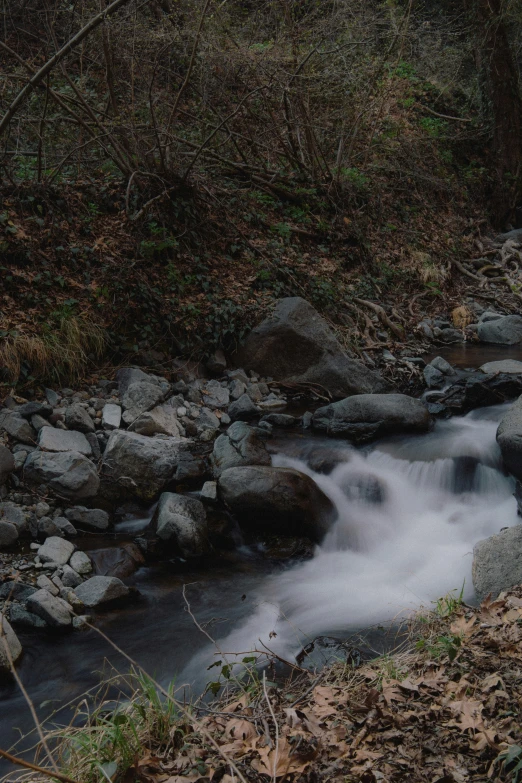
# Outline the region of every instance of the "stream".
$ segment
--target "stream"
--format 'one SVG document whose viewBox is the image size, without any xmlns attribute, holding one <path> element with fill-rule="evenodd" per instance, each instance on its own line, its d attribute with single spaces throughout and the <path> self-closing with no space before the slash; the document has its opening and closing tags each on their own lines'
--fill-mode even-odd
<svg viewBox="0 0 522 783">
<path fill-rule="evenodd" d="M 357 451 L 347 443 L 304 435 L 284 435 L 271 443 L 274 464 L 295 466 L 310 475 L 337 506 L 338 521 L 311 559 L 299 562 L 270 561 L 258 548 L 246 546 L 197 566 L 170 562 L 140 569 L 127 583 L 137 586 L 141 596 L 132 606 L 97 614 L 97 626 L 161 682 L 193 683 L 200 689 L 216 653 L 188 615 L 181 591 L 185 583 L 192 612 L 226 652 L 246 652 L 265 644 L 279 656 L 290 659 L 315 637 L 326 633 L 344 639 L 367 627 L 390 624 L 453 590 L 471 602 L 474 597 L 471 579 L 472 551 L 476 542 L 518 522 L 513 480 L 503 472 L 495 436 L 498 423 L 508 406 L 503 405 L 437 423 L 428 435 L 392 437 Z M 130 667 L 95 631 L 60 634 L 19 633 L 25 651 L 17 669 L 41 719 L 99 683 L 105 660 L 123 672 Z M 28 707 L 14 682 L 0 683 L 0 745 L 7 749 L 32 727 Z M 118 534 L 131 539 L 145 520 L 124 523 Z M 52 718 L 59 724 L 66 711 Z"/>
</svg>

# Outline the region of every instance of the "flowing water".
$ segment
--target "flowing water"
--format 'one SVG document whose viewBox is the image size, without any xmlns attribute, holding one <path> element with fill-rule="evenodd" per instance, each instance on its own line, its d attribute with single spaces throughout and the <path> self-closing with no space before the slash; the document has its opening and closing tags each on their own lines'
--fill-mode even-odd
<svg viewBox="0 0 522 783">
<path fill-rule="evenodd" d="M 426 435 L 390 438 L 360 451 L 346 443 L 292 436 L 275 442 L 274 464 L 295 466 L 311 476 L 335 504 L 339 516 L 336 523 L 311 560 L 280 566 L 248 546 L 197 569 L 174 562 L 140 570 L 133 579 L 142 596 L 134 606 L 101 614 L 96 623 L 145 668 L 165 682 L 178 674 L 178 682 L 201 682 L 214 652 L 188 616 L 181 593 L 183 583 L 187 583 L 192 612 L 220 642 L 220 649 L 232 653 L 267 647 L 287 659 L 297 654 L 308 641 L 323 633 L 346 637 L 363 628 L 393 621 L 453 590 L 473 601 L 471 574 L 473 544 L 518 522 L 513 480 L 503 472 L 495 436 L 498 422 L 508 407 L 498 406 L 436 424 L 434 431 Z M 41 716 L 97 683 L 104 658 L 123 670 L 129 666 L 94 632 L 57 636 L 21 635 L 25 653 L 18 670 Z M 27 709 L 14 684 L 0 687 L 0 746 L 7 747 L 18 738 L 15 726 L 25 731 L 31 726 Z M 314 473 L 319 453 L 331 464 L 328 473 Z M 135 534 L 140 523 L 126 523 L 128 534 Z"/>
</svg>

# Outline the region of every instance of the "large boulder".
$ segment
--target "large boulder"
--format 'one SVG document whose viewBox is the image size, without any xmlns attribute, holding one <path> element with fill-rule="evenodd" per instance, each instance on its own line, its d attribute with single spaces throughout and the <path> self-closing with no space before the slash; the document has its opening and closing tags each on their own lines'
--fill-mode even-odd
<svg viewBox="0 0 522 783">
<path fill-rule="evenodd" d="M 502 454 L 503 461 L 510 472 L 518 478 L 522 478 L 522 396 L 520 396 L 505 415 L 502 419 L 497 430 L 496 438 Z"/>
<path fill-rule="evenodd" d="M 517 315 L 510 315 L 508 316 L 501 316 L 493 320 L 481 321 L 478 325 L 478 337 L 481 342 L 497 344 L 510 345 L 517 344 L 522 342 L 522 317 Z"/>
<path fill-rule="evenodd" d="M 2 632 L 0 635 L 0 672 L 7 673 L 11 671 L 11 661 L 15 664 L 22 652 L 22 647 L 16 635 L 11 626 L 4 616 L 0 614 L 0 623 L 2 623 Z"/>
<path fill-rule="evenodd" d="M 224 470 L 233 467 L 252 465 L 271 465 L 270 456 L 263 441 L 256 430 L 240 420 L 231 425 L 226 433 L 219 436 L 215 441 L 211 461 L 214 476 L 218 478 Z"/>
<path fill-rule="evenodd" d="M 477 597 L 481 600 L 491 593 L 494 599 L 501 592 L 522 583 L 522 525 L 517 525 L 502 531 L 498 534 L 477 543 L 474 548 L 473 557 L 472 575 L 473 583 Z"/>
<path fill-rule="evenodd" d="M 300 297 L 290 297 L 279 301 L 273 314 L 252 330 L 238 353 L 236 361 L 239 365 L 283 382 L 317 384 L 326 389 L 337 399 L 352 394 L 383 392 L 387 390 L 388 384 L 383 378 L 346 354 L 325 321 L 310 304 Z"/>
<path fill-rule="evenodd" d="M 205 553 L 209 549 L 206 513 L 203 504 L 198 499 L 174 493 L 162 493 L 153 519 L 152 525 L 160 539 L 166 542 L 184 557 L 197 556 Z"/>
<path fill-rule="evenodd" d="M 511 359 L 505 359 L 507 360 L 492 361 L 486 363 L 480 367 L 480 371 L 487 374 L 498 373 L 518 375 L 522 375 L 522 362 Z"/>
<path fill-rule="evenodd" d="M 125 597 L 129 595 L 129 589 L 121 580 L 116 577 L 99 575 L 92 577 L 84 582 L 75 589 L 76 596 L 88 608 L 96 607 Z"/>
<path fill-rule="evenodd" d="M 15 463 L 14 458 L 11 452 L 7 447 L 0 445 L 0 486 L 5 483 L 10 474 L 15 470 Z"/>
<path fill-rule="evenodd" d="M 88 457 L 92 456 L 92 449 L 86 437 L 82 432 L 58 429 L 51 427 L 41 427 L 39 434 L 38 443 L 40 448 L 45 451 L 56 452 L 77 452 Z"/>
<path fill-rule="evenodd" d="M 366 394 L 347 398 L 318 409 L 313 417 L 312 424 L 314 429 L 326 432 L 328 436 L 347 438 L 354 442 L 361 443 L 384 435 L 407 432 L 424 432 L 430 429 L 432 421 L 428 411 L 420 400 L 401 394 Z"/>
<path fill-rule="evenodd" d="M 251 529 L 256 528 L 284 535 L 306 536 L 315 541 L 320 541 L 330 528 L 335 516 L 335 511 L 332 503 L 309 476 L 291 468 L 259 466 L 229 468 L 222 473 L 218 481 L 218 493 L 220 498 L 237 518 L 242 527 Z"/>
<path fill-rule="evenodd" d="M 93 497 L 97 494 L 100 482 L 95 465 L 85 456 L 77 452 L 72 451 L 51 453 L 52 452 L 34 451 L 28 455 L 24 467 L 24 476 L 27 480 L 47 485 L 59 495 L 70 500 L 77 501 Z"/>
<path fill-rule="evenodd" d="M 29 611 L 36 615 L 46 622 L 50 627 L 61 628 L 71 626 L 73 609 L 66 601 L 57 596 L 52 595 L 47 589 L 43 588 L 30 596 L 27 602 L 27 607 Z"/>
<path fill-rule="evenodd" d="M 190 442 L 166 436 L 149 437 L 135 433 L 115 429 L 109 437 L 104 454 L 102 472 L 104 484 L 109 484 L 108 490 L 115 490 L 119 494 L 131 492 L 143 500 L 152 500 L 173 477 L 177 467 Z"/>
</svg>

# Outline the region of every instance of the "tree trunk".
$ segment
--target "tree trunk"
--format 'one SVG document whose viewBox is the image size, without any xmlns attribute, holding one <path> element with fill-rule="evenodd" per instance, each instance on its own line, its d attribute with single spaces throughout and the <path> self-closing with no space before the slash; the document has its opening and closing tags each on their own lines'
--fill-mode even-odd
<svg viewBox="0 0 522 783">
<path fill-rule="evenodd" d="M 491 204 L 492 220 L 502 230 L 513 218 L 515 209 L 522 197 L 522 100 L 520 90 L 520 79 L 517 65 L 511 49 L 504 14 L 506 0 L 466 0 L 466 4 L 472 13 L 477 39 L 477 58 L 493 123 L 492 152 L 494 159 L 494 185 Z"/>
</svg>

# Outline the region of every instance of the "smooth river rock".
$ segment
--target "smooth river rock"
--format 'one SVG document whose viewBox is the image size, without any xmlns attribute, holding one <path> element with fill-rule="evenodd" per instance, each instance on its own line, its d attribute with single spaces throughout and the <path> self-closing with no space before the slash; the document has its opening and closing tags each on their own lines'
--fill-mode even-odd
<svg viewBox="0 0 522 783">
<path fill-rule="evenodd" d="M 517 344 L 522 342 L 522 317 L 517 315 L 510 315 L 508 316 L 503 316 L 494 320 L 483 321 L 478 324 L 478 337 L 481 342 L 497 344 L 510 345 Z"/>
<path fill-rule="evenodd" d="M 42 563 L 52 562 L 58 565 L 64 565 L 68 562 L 76 548 L 74 544 L 64 538 L 53 536 L 46 539 L 43 545 L 38 549 L 38 555 Z"/>
<path fill-rule="evenodd" d="M 350 394 L 385 392 L 390 385 L 379 375 L 356 360 L 348 357 L 325 321 L 307 301 L 299 297 L 289 297 L 279 301 L 272 315 L 251 331 L 238 353 L 236 360 L 238 365 L 283 382 L 317 384 L 331 393 L 334 398 L 342 398 Z"/>
<path fill-rule="evenodd" d="M 100 481 L 94 464 L 86 457 L 80 453 L 72 451 L 51 453 L 53 452 L 34 451 L 28 455 L 24 467 L 24 478 L 35 483 L 47 485 L 59 495 L 73 501 L 84 500 L 95 496 L 99 489 Z"/>
<path fill-rule="evenodd" d="M 160 539 L 166 542 L 184 557 L 198 556 L 209 550 L 207 530 L 207 522 L 205 509 L 201 501 L 195 498 L 174 493 L 163 493 L 160 497 L 156 511 L 152 522 L 152 526 Z"/>
<path fill-rule="evenodd" d="M 522 525 L 516 525 L 476 544 L 473 553 L 472 579 L 477 597 L 481 600 L 491 593 L 494 599 L 501 592 L 522 583 Z"/>
<path fill-rule="evenodd" d="M 84 582 L 75 589 L 76 597 L 87 607 L 92 608 L 124 597 L 129 594 L 129 589 L 118 577 L 104 576 L 98 576 L 94 576 Z"/>
<path fill-rule="evenodd" d="M 229 468 L 222 473 L 218 481 L 218 496 L 237 518 L 241 526 L 247 529 L 255 528 L 285 535 L 307 536 L 315 541 L 320 541 L 328 531 L 335 518 L 335 511 L 332 503 L 309 476 L 291 468 L 259 466 Z"/>
<path fill-rule="evenodd" d="M 507 359 L 509 360 L 492 361 L 485 364 L 480 367 L 481 371 L 487 374 L 498 373 L 522 375 L 522 362 L 515 360 Z"/>
<path fill-rule="evenodd" d="M 80 528 L 97 531 L 105 531 L 109 528 L 110 519 L 109 514 L 105 511 L 101 509 L 89 509 L 83 506 L 76 506 L 67 510 L 65 514 L 68 520 L 76 524 Z"/>
<path fill-rule="evenodd" d="M 432 420 L 424 404 L 418 399 L 400 394 L 365 394 L 350 397 L 323 407 L 317 410 L 312 419 L 312 427 L 332 437 L 344 437 L 356 443 L 363 443 L 385 435 L 410 432 L 426 432 L 432 427 Z"/>
<path fill-rule="evenodd" d="M 522 397 L 521 395 L 502 419 L 497 430 L 496 438 L 499 445 L 504 463 L 510 472 L 518 478 L 522 480 Z"/>
</svg>

